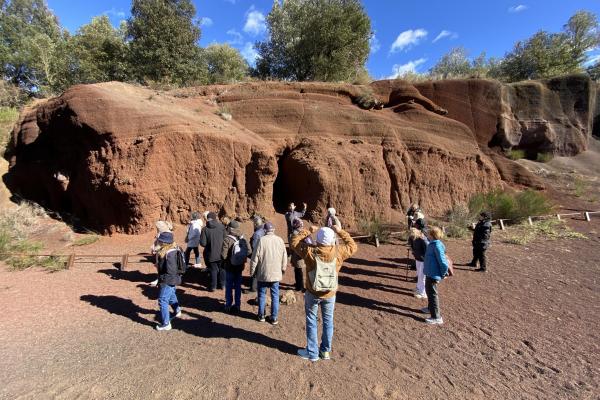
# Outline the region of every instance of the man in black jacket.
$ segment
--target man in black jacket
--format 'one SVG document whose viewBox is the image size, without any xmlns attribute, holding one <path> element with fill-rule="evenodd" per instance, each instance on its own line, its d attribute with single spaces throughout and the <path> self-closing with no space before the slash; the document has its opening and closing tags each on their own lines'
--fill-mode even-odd
<svg viewBox="0 0 600 400">
<path fill-rule="evenodd" d="M 485 211 L 480 214 L 480 218 L 474 229 L 472 242 L 473 248 L 473 259 L 467 266 L 476 267 L 478 260 L 480 267 L 477 271 L 486 272 L 486 267 L 487 269 L 486 251 L 489 247 L 490 243 L 492 227 L 491 220 L 491 214 Z"/>
<path fill-rule="evenodd" d="M 181 311 L 176 294 L 176 286 L 181 284 L 181 277 L 178 270 L 177 257 L 182 257 L 174 241 L 173 233 L 169 232 L 161 232 L 157 239 L 157 244 L 159 245 L 157 266 L 158 265 L 160 289 L 158 300 L 161 315 L 162 323 L 156 326 L 156 330 L 163 331 L 170 330 L 171 326 L 170 321 L 169 306 L 173 306 L 174 317 L 180 317 Z"/>
<path fill-rule="evenodd" d="M 216 289 L 222 289 L 225 284 L 225 271 L 222 267 L 221 253 L 223 246 L 223 241 L 226 235 L 225 228 L 222 223 L 217 220 L 217 216 L 214 212 L 210 212 L 207 216 L 207 225 L 202 231 L 200 238 L 200 245 L 204 248 L 203 255 L 207 266 L 209 267 L 211 276 L 211 285 L 209 291 L 213 291 Z"/>
</svg>

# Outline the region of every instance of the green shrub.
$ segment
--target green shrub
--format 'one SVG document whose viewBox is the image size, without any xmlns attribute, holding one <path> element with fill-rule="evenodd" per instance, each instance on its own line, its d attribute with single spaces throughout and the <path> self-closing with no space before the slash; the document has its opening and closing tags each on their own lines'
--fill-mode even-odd
<svg viewBox="0 0 600 400">
<path fill-rule="evenodd" d="M 508 157 L 513 160 L 524 159 L 526 156 L 526 154 L 524 150 L 516 149 L 511 149 L 508 153 Z"/>
<path fill-rule="evenodd" d="M 0 107 L 0 156 L 3 156 L 7 144 L 10 138 L 10 133 L 14 124 L 17 120 L 19 114 L 17 108 L 5 107 Z"/>
<path fill-rule="evenodd" d="M 472 216 L 477 216 L 480 212 L 485 210 L 491 212 L 494 219 L 504 219 L 517 221 L 521 221 L 530 216 L 535 216 L 544 215 L 550 213 L 552 209 L 552 205 L 542 193 L 528 189 L 515 194 L 498 190 L 483 194 L 477 194 L 472 197 L 469 202 L 469 211 Z"/>
<path fill-rule="evenodd" d="M 468 227 L 472 222 L 474 218 L 465 205 L 459 204 L 455 204 L 446 214 L 446 219 L 448 224 L 446 227 L 446 236 L 453 238 L 462 238 L 468 235 L 469 232 Z"/>
<path fill-rule="evenodd" d="M 367 110 L 371 109 L 376 106 L 377 102 L 377 100 L 371 90 L 365 90 L 353 100 L 360 108 Z"/>
<path fill-rule="evenodd" d="M 96 242 L 100 239 L 100 236 L 95 234 L 90 234 L 92 235 L 87 235 L 80 237 L 73 242 L 71 246 L 84 246 L 92 244 Z"/>
<path fill-rule="evenodd" d="M 553 156 L 553 154 L 551 153 L 538 153 L 536 157 L 536 161 L 543 163 L 546 163 L 552 160 Z"/>
<path fill-rule="evenodd" d="M 503 240 L 502 242 L 519 245 L 525 245 L 537 238 L 542 238 L 546 240 L 563 239 L 588 239 L 586 236 L 578 232 L 572 230 L 566 225 L 565 221 L 561 221 L 556 219 L 546 219 L 548 220 L 535 221 L 533 225 L 523 224 L 514 227 L 519 232 L 510 236 Z"/>
<path fill-rule="evenodd" d="M 378 237 L 380 243 L 386 243 L 389 239 L 389 230 L 385 228 L 385 227 L 380 217 L 376 216 L 372 216 L 365 219 L 362 219 L 359 223 L 359 228 L 362 234 L 369 236 L 369 240 L 374 242 L 376 237 Z"/>
</svg>

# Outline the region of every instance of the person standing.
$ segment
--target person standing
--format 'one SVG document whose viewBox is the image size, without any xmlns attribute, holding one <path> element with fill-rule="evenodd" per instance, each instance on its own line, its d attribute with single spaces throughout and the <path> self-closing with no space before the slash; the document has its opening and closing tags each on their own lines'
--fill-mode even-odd
<svg viewBox="0 0 600 400">
<path fill-rule="evenodd" d="M 263 220 L 260 216 L 256 215 L 253 218 L 254 232 L 250 239 L 251 249 L 252 254 L 253 254 L 258 245 L 259 241 L 265 235 L 264 224 Z M 249 291 L 253 293 L 257 291 L 257 280 L 255 275 L 250 275 L 250 284 Z"/>
<path fill-rule="evenodd" d="M 161 233 L 166 232 L 173 232 L 173 226 L 171 222 L 167 221 L 160 220 L 155 223 L 155 225 L 157 232 L 155 239 L 150 249 L 151 254 L 155 257 L 154 263 L 158 273 L 158 259 L 157 252 L 161 249 L 161 245 L 158 240 Z M 151 287 L 156 287 L 159 282 L 158 276 L 156 279 L 149 283 Z"/>
<path fill-rule="evenodd" d="M 431 240 L 427 246 L 424 261 L 425 289 L 428 300 L 428 307 L 421 311 L 430 313 L 430 317 L 424 321 L 429 324 L 443 324 L 443 319 L 440 312 L 438 289 L 439 283 L 447 276 L 452 274 L 451 267 L 445 253 L 445 247 L 441 240 L 443 236 L 441 229 L 437 227 L 433 227 L 430 232 Z"/>
<path fill-rule="evenodd" d="M 425 278 L 423 270 L 424 268 L 424 259 L 428 243 L 429 243 L 423 232 L 413 227 L 410 230 L 410 235 L 408 241 L 409 246 L 415 259 L 417 275 L 417 282 L 415 294 L 415 298 L 426 299 L 427 295 L 425 291 Z"/>
<path fill-rule="evenodd" d="M 279 297 L 279 284 L 286 269 L 287 265 L 287 256 L 285 244 L 282 238 L 275 235 L 273 223 L 267 222 L 264 227 L 266 233 L 260 240 L 257 247 L 253 252 L 251 264 L 251 275 L 255 274 L 258 282 L 258 319 L 261 323 L 265 321 L 266 294 L 267 289 L 270 289 L 271 299 L 271 316 L 268 321 L 274 325 L 278 325 Z"/>
<path fill-rule="evenodd" d="M 331 228 L 333 228 L 333 226 L 337 226 L 340 230 L 342 227 L 341 223 L 339 219 L 336 215 L 336 210 L 333 208 L 328 208 L 327 210 L 327 214 L 325 218 L 324 224 L 323 226 Z"/>
<path fill-rule="evenodd" d="M 210 212 L 207 216 L 207 224 L 200 236 L 200 244 L 204 249 L 203 253 L 206 265 L 210 269 L 211 281 L 209 291 L 212 292 L 216 289 L 221 289 L 224 287 L 225 275 L 225 271 L 222 267 L 221 253 L 224 239 L 226 234 L 225 227 L 218 221 L 217 216 L 214 212 Z"/>
<path fill-rule="evenodd" d="M 195 261 L 194 268 L 201 268 L 202 266 L 200 259 L 199 244 L 203 223 L 198 212 L 192 212 L 191 216 L 191 220 L 188 225 L 185 240 L 186 244 L 185 257 L 186 266 L 190 261 L 191 252 L 193 251 L 195 256 Z"/>
<path fill-rule="evenodd" d="M 306 264 L 304 260 L 292 249 L 290 250 L 291 256 L 291 264 L 294 269 L 295 283 L 295 290 L 300 291 L 304 290 L 305 286 L 304 280 L 305 274 L 305 268 Z M 299 219 L 295 219 L 293 222 L 293 235 L 297 235 L 302 231 L 304 226 L 303 221 Z M 309 237 L 304 238 L 304 242 L 309 245 L 313 244 L 312 240 L 309 235 Z"/>
<path fill-rule="evenodd" d="M 472 242 L 473 250 L 473 259 L 467 266 L 476 267 L 478 261 L 480 267 L 477 271 L 486 272 L 487 268 L 487 262 L 486 251 L 490 245 L 492 227 L 491 218 L 491 214 L 485 211 L 481 212 L 479 220 L 474 229 Z"/>
<path fill-rule="evenodd" d="M 337 275 L 342 266 L 343 262 L 357 251 L 357 245 L 347 232 L 334 225 L 333 229 L 326 227 L 318 228 L 313 226 L 310 230 L 302 230 L 292 238 L 291 247 L 306 263 L 305 282 L 306 291 L 304 295 L 305 305 L 307 347 L 298 350 L 298 355 L 313 362 L 322 359 L 326 360 L 330 359 L 331 348 L 334 329 L 334 314 L 337 286 Z M 317 321 L 319 305 L 321 306 L 323 326 L 320 346 L 317 336 Z M 304 240 L 316 232 L 316 246 L 311 246 Z M 340 237 L 343 245 L 335 245 L 336 234 Z M 329 289 L 319 290 L 324 287 Z"/>
<path fill-rule="evenodd" d="M 302 219 L 306 213 L 307 205 L 306 203 L 303 203 L 303 208 L 301 212 L 295 211 L 296 207 L 293 202 L 288 205 L 288 210 L 285 214 L 286 224 L 287 222 L 287 227 L 288 243 L 290 243 L 292 234 L 293 232 L 293 228 L 292 223 L 294 219 Z"/>
<path fill-rule="evenodd" d="M 242 274 L 248 254 L 248 245 L 240 230 L 240 225 L 238 221 L 232 220 L 227 228 L 228 234 L 224 240 L 221 255 L 223 262 L 223 267 L 226 272 L 225 297 L 225 311 L 231 313 L 239 313 L 241 304 L 241 290 Z M 232 292 L 235 292 L 235 301 L 233 301 L 233 296 Z"/>
<path fill-rule="evenodd" d="M 174 313 L 174 317 L 181 317 L 181 309 L 176 294 L 176 286 L 181 284 L 181 277 L 179 274 L 177 257 L 181 257 L 181 253 L 178 249 L 174 241 L 173 233 L 169 232 L 164 232 L 159 234 L 157 241 L 160 247 L 157 253 L 157 263 L 159 270 L 159 274 L 160 290 L 158 300 L 162 323 L 157 325 L 156 329 L 160 331 L 166 331 L 171 329 L 169 306 L 172 306 Z"/>
</svg>

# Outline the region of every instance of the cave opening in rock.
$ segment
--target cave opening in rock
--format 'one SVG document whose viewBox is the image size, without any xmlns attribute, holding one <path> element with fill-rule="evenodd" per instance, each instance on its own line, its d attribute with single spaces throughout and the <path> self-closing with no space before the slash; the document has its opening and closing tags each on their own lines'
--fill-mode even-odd
<svg viewBox="0 0 600 400">
<path fill-rule="evenodd" d="M 287 162 L 291 152 L 291 148 L 286 148 L 277 159 L 278 171 L 273 187 L 273 206 L 276 212 L 283 213 L 286 211 L 290 202 L 294 202 L 297 201 L 291 197 L 293 197 L 291 187 L 294 182 L 286 163 Z"/>
</svg>

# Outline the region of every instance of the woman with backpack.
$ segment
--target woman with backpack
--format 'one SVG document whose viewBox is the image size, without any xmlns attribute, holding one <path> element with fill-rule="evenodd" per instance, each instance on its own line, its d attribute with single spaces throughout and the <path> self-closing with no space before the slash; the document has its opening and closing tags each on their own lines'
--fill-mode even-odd
<svg viewBox="0 0 600 400">
<path fill-rule="evenodd" d="M 337 276 L 344 260 L 352 256 L 357 250 L 357 245 L 347 232 L 334 225 L 333 228 L 324 227 L 320 228 L 312 226 L 310 231 L 305 229 L 292 237 L 291 248 L 306 262 L 305 285 L 306 290 L 304 296 L 305 304 L 307 347 L 298 350 L 298 355 L 302 358 L 314 362 L 320 359 L 326 360 L 330 359 L 331 345 L 333 334 L 333 324 L 337 285 Z M 321 306 L 323 325 L 321 343 L 319 347 L 317 335 L 317 319 L 319 306 Z M 316 246 L 309 245 L 305 240 L 316 231 Z M 340 237 L 343 245 L 336 245 L 336 234 Z"/>
<path fill-rule="evenodd" d="M 176 286 L 181 284 L 181 276 L 185 268 L 183 252 L 174 242 L 173 232 L 163 232 L 158 237 L 157 242 L 160 247 L 157 253 L 157 263 L 159 274 L 160 290 L 158 300 L 162 323 L 156 326 L 157 330 L 162 331 L 171 330 L 169 306 L 172 306 L 174 313 L 173 318 L 180 317 L 181 311 L 176 294 Z"/>
<path fill-rule="evenodd" d="M 225 284 L 225 311 L 232 314 L 239 313 L 241 304 L 241 292 L 242 274 L 248 254 L 248 244 L 241 232 L 239 222 L 232 219 L 227 228 L 227 235 L 224 239 L 222 249 L 221 256 L 226 275 Z M 235 302 L 233 298 L 232 292 L 235 292 Z"/>
</svg>

